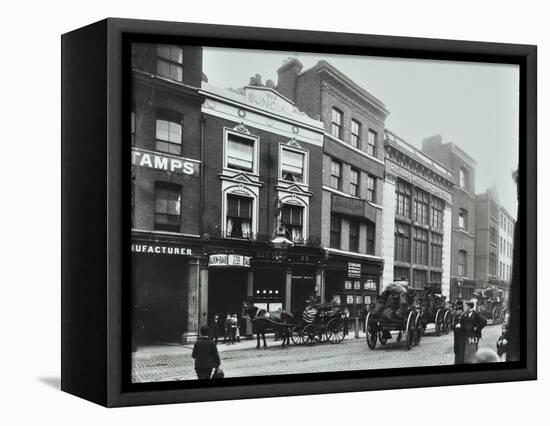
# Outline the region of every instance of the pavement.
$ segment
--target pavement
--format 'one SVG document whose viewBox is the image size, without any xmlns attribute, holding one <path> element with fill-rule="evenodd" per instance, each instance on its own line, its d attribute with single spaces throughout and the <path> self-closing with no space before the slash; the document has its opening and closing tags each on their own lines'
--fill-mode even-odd
<svg viewBox="0 0 550 426">
<path fill-rule="evenodd" d="M 267 339 L 267 350 L 256 350 L 256 339 L 241 339 L 241 342 L 230 345 L 225 344 L 220 340 L 218 347 L 222 367 L 226 377 L 235 377 L 357 370 L 442 365 L 450 365 L 454 363 L 453 334 L 434 336 L 433 327 L 428 329 L 418 345 L 407 350 L 403 342 L 397 344 L 395 336 L 384 346 L 378 343 L 374 350 L 368 348 L 364 333 L 360 332 L 357 339 L 353 331 L 339 344 L 328 343 L 301 345 L 291 345 L 282 350 L 281 340 Z M 160 345 L 139 347 L 132 355 L 132 379 L 134 383 L 167 381 L 196 380 L 194 361 L 191 356 L 193 345 Z M 480 349 L 486 347 L 494 350 L 496 342 L 501 333 L 501 327 L 497 325 L 488 325 L 483 331 L 483 338 L 479 345 Z"/>
</svg>

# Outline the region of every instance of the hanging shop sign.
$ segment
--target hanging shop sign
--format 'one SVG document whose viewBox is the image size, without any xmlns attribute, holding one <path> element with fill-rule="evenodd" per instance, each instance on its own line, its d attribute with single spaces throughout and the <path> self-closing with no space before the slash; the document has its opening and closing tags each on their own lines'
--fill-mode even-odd
<svg viewBox="0 0 550 426">
<path fill-rule="evenodd" d="M 361 277 L 361 264 L 359 263 L 348 262 L 348 277 L 359 278 Z"/>
<path fill-rule="evenodd" d="M 214 254 L 209 256 L 209 267 L 250 267 L 250 256 L 246 256 L 231 254 Z"/>
<path fill-rule="evenodd" d="M 176 156 L 172 156 L 136 148 L 132 148 L 132 165 L 181 174 L 197 177 L 199 176 L 200 161 Z"/>
<path fill-rule="evenodd" d="M 192 256 L 192 249 L 184 247 L 170 246 L 161 245 L 155 244 L 144 244 L 132 243 L 131 246 L 131 251 L 135 253 L 168 255 L 183 256 Z"/>
</svg>

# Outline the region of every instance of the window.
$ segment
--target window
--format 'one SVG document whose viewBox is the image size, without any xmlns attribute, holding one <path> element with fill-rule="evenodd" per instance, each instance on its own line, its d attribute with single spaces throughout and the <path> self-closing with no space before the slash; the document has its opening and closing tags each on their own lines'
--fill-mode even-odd
<svg viewBox="0 0 550 426">
<path fill-rule="evenodd" d="M 431 260 L 430 264 L 434 267 L 442 267 L 442 253 L 443 239 L 442 235 L 433 233 L 431 235 Z"/>
<path fill-rule="evenodd" d="M 467 276 L 467 252 L 463 250 L 459 250 L 458 253 L 458 272 L 457 270 L 458 276 L 464 277 L 462 276 Z"/>
<path fill-rule="evenodd" d="M 395 242 L 394 246 L 395 254 L 395 260 L 403 262 L 411 262 L 410 249 L 410 225 L 399 222 L 395 222 Z"/>
<path fill-rule="evenodd" d="M 374 203 L 376 202 L 376 182 L 375 178 L 369 175 L 367 175 L 367 200 Z"/>
<path fill-rule="evenodd" d="M 429 197 L 428 193 L 420 189 L 416 189 L 416 196 L 414 202 L 414 220 L 420 223 L 428 224 L 428 211 Z"/>
<path fill-rule="evenodd" d="M 394 281 L 409 281 L 409 270 L 408 268 L 398 267 L 394 267 Z"/>
<path fill-rule="evenodd" d="M 339 162 L 332 160 L 331 165 L 331 177 L 330 184 L 331 182 L 331 187 L 340 190 L 341 188 L 341 174 L 342 164 Z"/>
<path fill-rule="evenodd" d="M 464 168 L 460 168 L 459 171 L 459 187 L 467 190 L 468 188 L 468 184 L 467 179 L 468 175 L 466 170 Z"/>
<path fill-rule="evenodd" d="M 231 133 L 227 133 L 227 140 L 226 161 L 227 167 L 234 169 L 250 172 L 254 172 L 255 140 Z"/>
<path fill-rule="evenodd" d="M 430 271 L 430 282 L 433 283 L 437 283 L 441 284 L 442 282 L 442 272 L 440 272 Z"/>
<path fill-rule="evenodd" d="M 281 215 L 281 223 L 285 228 L 287 232 L 289 239 L 296 243 L 303 243 L 303 213 L 304 209 L 300 206 L 284 204 L 282 208 Z"/>
<path fill-rule="evenodd" d="M 497 274 L 497 256 L 495 253 L 491 252 L 489 255 L 489 274 L 492 275 L 496 276 Z"/>
<path fill-rule="evenodd" d="M 416 289 L 424 289 L 424 288 L 427 283 L 427 271 L 423 270 L 413 270 L 413 288 Z"/>
<path fill-rule="evenodd" d="M 357 121 L 352 119 L 351 124 L 351 145 L 356 148 L 360 148 L 361 142 L 360 136 L 361 128 L 361 123 Z"/>
<path fill-rule="evenodd" d="M 377 133 L 369 128 L 367 142 L 367 154 L 372 155 L 370 156 L 376 157 L 376 149 Z"/>
<path fill-rule="evenodd" d="M 331 132 L 332 136 L 333 136 L 339 139 L 342 139 L 342 121 L 343 113 L 339 110 L 333 107 L 332 112 L 332 121 Z"/>
<path fill-rule="evenodd" d="M 302 183 L 304 182 L 304 173 L 305 155 L 303 152 L 299 152 L 285 148 L 283 147 L 281 151 L 281 165 L 282 179 L 288 181 Z"/>
<path fill-rule="evenodd" d="M 444 201 L 438 198 L 432 196 L 432 208 L 431 227 L 438 229 L 443 229 L 443 215 L 444 205 L 445 205 Z"/>
<path fill-rule="evenodd" d="M 182 147 L 182 115 L 176 112 L 160 109 L 156 110 L 156 139 L 155 148 L 156 150 L 172 154 L 180 155 Z"/>
<path fill-rule="evenodd" d="M 499 263 L 499 277 L 503 278 L 503 264 L 501 260 Z"/>
<path fill-rule="evenodd" d="M 490 242 L 494 244 L 495 246 L 498 242 L 498 233 L 496 228 L 492 226 L 490 228 Z"/>
<path fill-rule="evenodd" d="M 330 247 L 333 248 L 340 249 L 341 235 L 341 217 L 335 214 L 331 215 L 330 234 Z"/>
<path fill-rule="evenodd" d="M 414 263 L 422 265 L 428 265 L 428 235 L 427 231 L 419 228 L 414 228 L 414 239 L 413 243 L 414 257 Z"/>
<path fill-rule="evenodd" d="M 172 80 L 183 82 L 183 48 L 173 45 L 157 45 L 157 74 Z"/>
<path fill-rule="evenodd" d="M 372 255 L 376 254 L 375 253 L 375 224 L 371 222 L 366 222 L 366 253 Z"/>
<path fill-rule="evenodd" d="M 402 216 L 406 217 L 410 217 L 411 193 L 411 186 L 398 178 L 397 182 L 396 195 L 396 214 Z"/>
<path fill-rule="evenodd" d="M 253 200 L 252 198 L 228 194 L 227 199 L 226 231 L 225 234 L 227 237 L 238 238 L 248 238 L 252 237 L 252 208 Z"/>
<path fill-rule="evenodd" d="M 466 230 L 467 228 L 467 224 L 468 214 L 466 209 L 462 208 L 459 209 L 458 225 L 460 229 L 462 229 Z"/>
<path fill-rule="evenodd" d="M 181 214 L 181 187 L 182 186 L 166 182 L 155 182 L 155 194 L 154 217 L 154 230 L 176 232 L 180 232 Z"/>
<path fill-rule="evenodd" d="M 350 171 L 350 194 L 359 197 L 360 173 L 358 170 L 352 168 Z"/>
<path fill-rule="evenodd" d="M 357 220 L 350 220 L 349 223 L 349 251 L 355 252 L 359 252 L 359 240 L 360 226 L 360 222 Z"/>
</svg>

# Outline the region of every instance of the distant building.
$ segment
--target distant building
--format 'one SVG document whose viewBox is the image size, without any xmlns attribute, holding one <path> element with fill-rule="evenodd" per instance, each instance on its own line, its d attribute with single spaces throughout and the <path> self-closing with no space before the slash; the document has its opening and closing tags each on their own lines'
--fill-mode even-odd
<svg viewBox="0 0 550 426">
<path fill-rule="evenodd" d="M 500 216 L 499 239 L 499 261 L 498 278 L 508 287 L 511 281 L 512 276 L 513 256 L 513 239 L 515 223 L 515 219 L 513 217 L 505 208 L 501 206 Z"/>
<path fill-rule="evenodd" d="M 452 171 L 456 179 L 456 183 L 453 188 L 451 251 L 450 288 L 450 300 L 465 299 L 471 299 L 476 286 L 475 264 L 476 208 L 475 183 L 477 162 L 465 152 L 455 143 L 443 143 L 440 134 L 422 140 L 422 151 Z"/>
<path fill-rule="evenodd" d="M 427 283 L 440 283 L 443 295 L 450 297 L 451 244 L 454 174 L 448 169 L 388 130 L 386 130 L 385 137 L 385 184 L 383 201 L 384 219 L 382 244 L 385 261 L 384 282 L 390 282 L 394 280 L 408 280 L 414 290 L 422 291 Z"/>
<path fill-rule="evenodd" d="M 321 215 L 322 231 L 322 243 L 328 254 L 324 283 L 325 287 L 323 295 L 328 299 L 348 306 L 352 313 L 360 312 L 364 306 L 374 300 L 374 296 L 379 292 L 384 261 L 382 254 L 382 234 L 384 171 L 384 153 L 383 142 L 385 119 L 389 113 L 382 102 L 326 61 L 320 61 L 310 69 L 302 71 L 303 65 L 297 58 L 291 58 L 278 69 L 277 91 L 295 103 L 298 109 L 319 120 L 324 124 L 325 135 L 323 147 L 322 182 L 322 210 L 316 213 Z"/>
</svg>

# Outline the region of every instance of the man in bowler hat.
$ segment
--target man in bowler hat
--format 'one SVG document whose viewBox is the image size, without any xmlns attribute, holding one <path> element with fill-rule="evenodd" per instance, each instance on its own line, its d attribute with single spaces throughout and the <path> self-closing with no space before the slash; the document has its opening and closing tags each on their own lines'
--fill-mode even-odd
<svg viewBox="0 0 550 426">
<path fill-rule="evenodd" d="M 465 347 L 465 343 L 463 323 L 462 323 L 464 314 L 463 309 L 463 302 L 459 299 L 456 304 L 455 311 L 453 315 L 453 320 L 452 325 L 454 337 L 454 353 L 455 355 L 454 364 L 464 364 Z"/>
<path fill-rule="evenodd" d="M 478 349 L 478 344 L 481 337 L 481 333 L 487 322 L 487 321 L 479 312 L 474 309 L 474 301 L 470 301 L 465 303 L 465 312 L 463 318 L 463 322 L 465 345 L 464 360 L 466 363 L 470 363 L 474 362 L 475 356 Z"/>
</svg>

